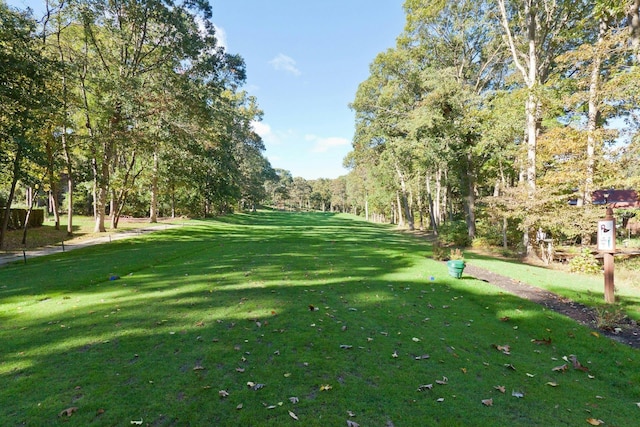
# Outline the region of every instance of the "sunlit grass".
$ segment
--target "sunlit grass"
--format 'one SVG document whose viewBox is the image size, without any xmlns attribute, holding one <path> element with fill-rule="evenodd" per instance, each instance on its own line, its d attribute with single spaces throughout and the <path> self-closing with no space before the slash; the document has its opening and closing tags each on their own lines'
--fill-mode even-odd
<svg viewBox="0 0 640 427">
<path fill-rule="evenodd" d="M 582 425 L 591 416 L 610 425 L 630 425 L 638 414 L 640 363 L 638 352 L 594 334 L 569 319 L 509 295 L 487 283 L 466 277 L 458 281 L 448 276 L 444 265 L 429 259 L 430 247 L 423 242 L 345 215 L 270 213 L 236 215 L 121 241 L 0 268 L 0 425 L 127 425 L 143 419 L 143 425 L 281 426 L 296 423 L 289 410 L 305 425 L 345 425 L 348 419 L 363 425 Z M 589 370 L 552 371 L 573 353 Z M 533 270 L 521 273 L 524 281 L 543 273 Z M 61 410 L 77 408 L 71 417 L 59 416 Z M 510 355 L 497 350 L 496 345 L 510 345 Z M 562 286 L 571 286 L 571 276 L 561 276 Z M 531 340 L 551 340 L 551 345 L 539 345 Z M 248 382 L 265 385 L 255 390 L 247 386 Z M 418 391 L 419 386 L 432 384 L 432 390 Z M 512 390 L 526 394 L 522 399 L 511 395 Z M 490 408 L 481 402 L 490 397 L 494 403 Z M 493 387 L 505 386 L 504 394 Z"/>
<path fill-rule="evenodd" d="M 596 307 L 604 305 L 604 275 L 587 275 L 537 267 L 515 262 L 505 262 L 504 260 L 488 258 L 480 255 L 469 254 L 467 258 L 470 263 L 492 271 L 555 293 L 586 305 Z M 616 278 L 615 298 L 619 306 L 623 307 L 630 317 L 640 321 L 640 286 L 636 286 L 633 282 L 638 280 L 638 272 L 626 273 Z M 632 280 L 627 279 L 631 273 Z"/>
</svg>

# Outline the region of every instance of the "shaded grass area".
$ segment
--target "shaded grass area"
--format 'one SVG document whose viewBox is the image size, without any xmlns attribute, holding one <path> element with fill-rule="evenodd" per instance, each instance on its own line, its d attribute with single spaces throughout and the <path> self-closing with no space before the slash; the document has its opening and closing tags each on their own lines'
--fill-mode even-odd
<svg viewBox="0 0 640 427">
<path fill-rule="evenodd" d="M 77 215 L 73 217 L 73 236 L 68 236 L 67 232 L 68 216 L 61 216 L 60 227 L 56 231 L 52 216 L 46 219 L 42 227 L 32 228 L 27 230 L 26 244 L 22 244 L 23 234 L 23 230 L 8 230 L 2 250 L 10 252 L 40 248 L 52 245 L 59 245 L 64 241 L 65 243 L 78 242 L 87 239 L 100 236 L 102 233 L 94 233 L 94 221 L 93 217 L 81 216 Z M 118 229 L 109 229 L 108 233 L 117 233 L 121 231 L 129 230 L 142 227 L 149 226 L 149 222 L 144 220 L 130 220 L 127 218 L 122 218 L 119 223 Z M 168 219 L 163 223 L 185 223 L 189 221 L 178 219 Z"/>
<path fill-rule="evenodd" d="M 466 277 L 460 281 L 446 276 L 446 266 L 430 260 L 430 247 L 423 242 L 344 215 L 264 212 L 234 216 L 35 260 L 0 268 L 0 425 L 129 425 L 132 420 L 156 426 L 189 425 L 295 425 L 294 415 L 305 425 L 345 425 L 347 418 L 362 425 L 582 425 L 588 418 L 601 419 L 609 425 L 632 425 L 638 414 L 640 369 L 639 352 L 596 335 L 568 319 L 502 292 L 489 284 Z M 552 370 L 573 354 L 587 369 Z M 70 417 L 58 414 L 68 408 L 77 408 Z M 509 355 L 495 347 L 509 345 Z M 482 405 L 484 399 L 492 399 L 493 406 Z M 548 340 L 542 345 L 531 340 Z"/>
</svg>

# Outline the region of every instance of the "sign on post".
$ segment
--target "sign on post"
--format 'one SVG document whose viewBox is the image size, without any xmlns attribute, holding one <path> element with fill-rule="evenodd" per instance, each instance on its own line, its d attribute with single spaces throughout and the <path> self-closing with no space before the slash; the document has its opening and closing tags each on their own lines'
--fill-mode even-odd
<svg viewBox="0 0 640 427">
<path fill-rule="evenodd" d="M 613 216 L 613 210 L 609 207 L 607 207 L 605 218 L 598 221 L 597 240 L 597 247 L 598 251 L 603 252 L 604 270 L 604 292 L 605 302 L 614 304 L 615 300 L 614 288 L 615 290 L 614 279 L 614 256 L 616 239 L 615 220 Z"/>
<path fill-rule="evenodd" d="M 616 241 L 615 236 L 615 219 L 611 218 L 611 219 L 606 218 L 598 221 L 597 246 L 597 251 L 608 252 L 615 252 L 615 245 Z"/>
</svg>

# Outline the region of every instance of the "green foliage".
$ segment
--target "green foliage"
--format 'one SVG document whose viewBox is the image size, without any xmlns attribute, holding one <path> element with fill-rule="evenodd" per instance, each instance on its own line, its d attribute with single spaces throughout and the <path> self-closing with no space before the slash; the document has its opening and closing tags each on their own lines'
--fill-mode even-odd
<svg viewBox="0 0 640 427">
<path fill-rule="evenodd" d="M 470 244 L 466 222 L 463 220 L 454 220 L 452 221 L 447 221 L 440 226 L 438 230 L 438 238 L 443 246 L 450 246 L 465 247 Z"/>
<path fill-rule="evenodd" d="M 435 240 L 432 245 L 432 257 L 434 260 L 443 261 L 447 259 L 447 248 L 441 244 L 440 240 Z"/>
<path fill-rule="evenodd" d="M 613 331 L 617 327 L 621 326 L 623 321 L 626 317 L 626 316 L 623 310 L 620 306 L 616 305 L 617 306 L 602 306 L 596 307 L 596 327 L 600 329 Z"/>
<path fill-rule="evenodd" d="M 589 248 L 583 248 L 580 254 L 572 258 L 569 262 L 569 270 L 573 272 L 577 272 L 585 274 L 593 274 L 593 275 L 601 273 L 602 268 L 601 267 L 594 255 Z"/>
</svg>

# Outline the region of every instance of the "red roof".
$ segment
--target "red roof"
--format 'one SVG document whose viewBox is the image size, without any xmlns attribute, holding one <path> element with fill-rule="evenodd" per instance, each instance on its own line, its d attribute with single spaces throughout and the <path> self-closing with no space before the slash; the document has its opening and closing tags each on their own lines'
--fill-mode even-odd
<svg viewBox="0 0 640 427">
<path fill-rule="evenodd" d="M 631 207 L 640 208 L 640 199 L 636 190 L 620 190 L 610 189 L 608 190 L 597 190 L 592 193 L 592 203 L 596 205 L 604 205 L 606 204 L 614 208 L 624 208 Z"/>
</svg>

